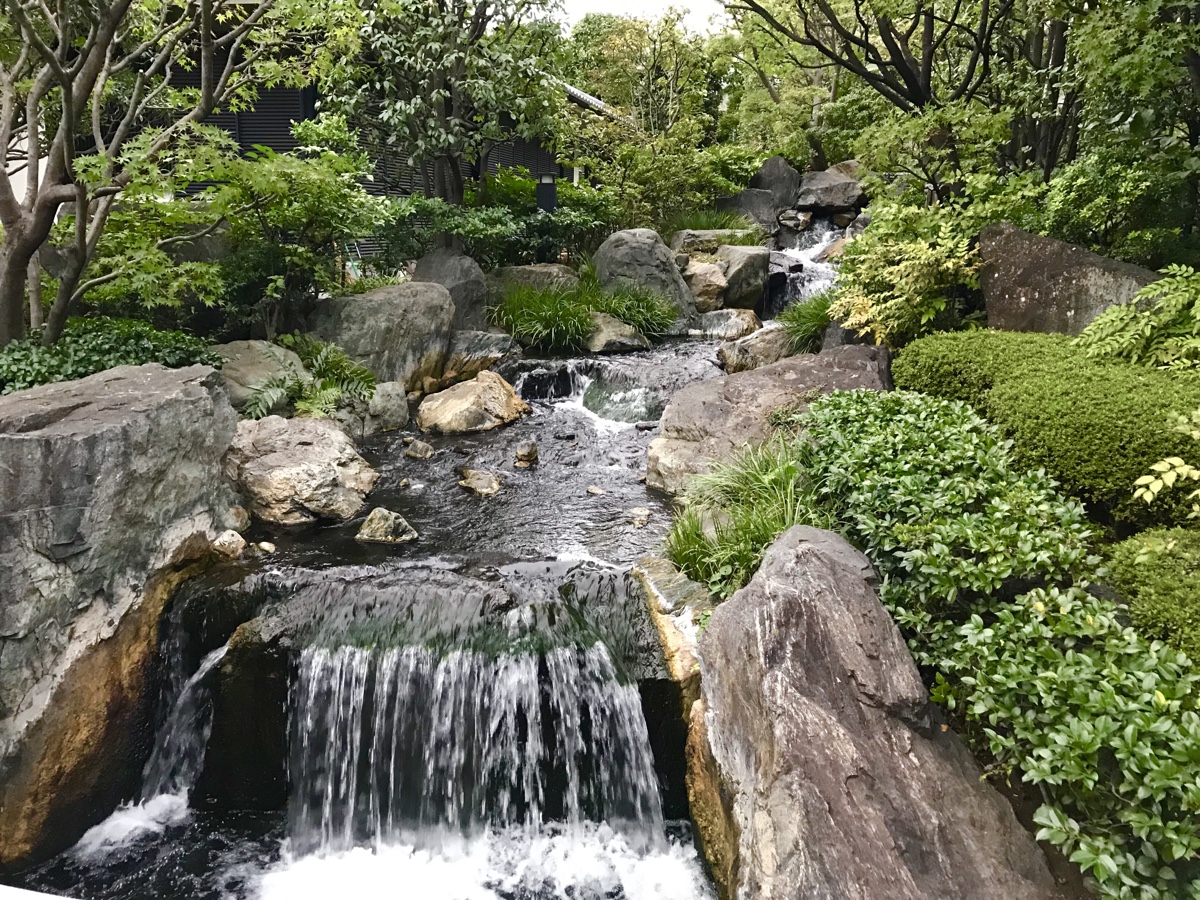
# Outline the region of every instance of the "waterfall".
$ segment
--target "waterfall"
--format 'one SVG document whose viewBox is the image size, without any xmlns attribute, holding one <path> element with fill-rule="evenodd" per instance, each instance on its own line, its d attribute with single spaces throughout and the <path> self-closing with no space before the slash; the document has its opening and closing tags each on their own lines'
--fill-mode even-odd
<svg viewBox="0 0 1200 900">
<path fill-rule="evenodd" d="M 649 847 L 663 840 L 663 816 L 645 722 L 636 685 L 621 683 L 603 644 L 585 648 L 557 648 L 542 654 L 494 655 L 462 650 L 441 656 L 418 646 L 379 651 L 350 647 L 304 650 L 295 686 L 292 733 L 290 839 L 295 852 L 336 852 L 363 845 L 379 848 L 417 832 L 473 835 L 494 827 L 534 834 L 550 821 L 569 829 L 603 821 L 632 843 Z"/>
<path fill-rule="evenodd" d="M 779 253 L 796 261 L 800 265 L 798 270 L 787 275 L 787 286 L 781 299 L 774 299 L 772 308 L 768 310 L 768 316 L 772 318 L 792 303 L 804 301 L 831 287 L 836 277 L 836 268 L 828 262 L 818 262 L 817 258 L 845 232 L 826 220 L 816 220 L 805 232 L 800 233 L 796 248 L 780 249 Z"/>
<path fill-rule="evenodd" d="M 228 648 L 224 646 L 206 655 L 195 673 L 183 682 L 164 722 L 157 731 L 153 751 L 143 770 L 142 786 L 138 803 L 123 805 L 102 822 L 87 831 L 76 846 L 75 851 L 79 856 L 94 857 L 127 845 L 147 835 L 161 833 L 169 826 L 183 821 L 188 815 L 188 796 L 201 771 L 212 723 L 212 714 L 207 683 L 208 677 L 224 656 Z M 177 684 L 180 679 L 170 679 L 168 684 Z"/>
</svg>

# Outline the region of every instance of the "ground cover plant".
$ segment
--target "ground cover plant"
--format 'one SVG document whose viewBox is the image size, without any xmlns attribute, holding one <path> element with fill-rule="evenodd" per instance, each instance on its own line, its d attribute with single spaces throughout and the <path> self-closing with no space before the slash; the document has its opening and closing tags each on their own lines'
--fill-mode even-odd
<svg viewBox="0 0 1200 900">
<path fill-rule="evenodd" d="M 174 368 L 198 364 L 219 366 L 221 361 L 205 341 L 178 331 L 162 331 L 142 321 L 98 317 L 69 320 L 60 341 L 50 346 L 44 346 L 38 336 L 11 343 L 0 350 L 0 393 L 5 394 L 43 384 L 80 378 L 117 366 L 157 363 Z"/>
<path fill-rule="evenodd" d="M 835 393 L 815 400 L 807 410 L 782 410 L 773 418 L 780 432 L 768 448 L 749 452 L 698 480 L 667 547 L 684 572 L 727 596 L 749 577 L 773 536 L 741 526 L 738 511 L 787 497 L 797 503 L 773 522 L 780 529 L 799 522 L 832 526 L 865 552 L 880 575 L 880 598 L 900 626 L 916 659 L 932 676 L 932 698 L 945 705 L 993 777 L 1026 782 L 1043 800 L 1035 815 L 1040 838 L 1057 845 L 1096 882 L 1103 897 L 1190 897 L 1200 890 L 1200 875 L 1192 860 L 1200 844 L 1194 821 L 1200 797 L 1200 681 L 1187 655 L 1126 625 L 1116 604 L 1088 590 L 1101 569 L 1093 550 L 1094 533 L 1078 503 L 1062 495 L 1052 479 L 1015 461 L 1010 443 L 964 403 L 899 391 Z M 723 529 L 697 526 L 705 517 L 725 522 Z M 712 570 L 710 559 L 740 562 Z"/>
</svg>

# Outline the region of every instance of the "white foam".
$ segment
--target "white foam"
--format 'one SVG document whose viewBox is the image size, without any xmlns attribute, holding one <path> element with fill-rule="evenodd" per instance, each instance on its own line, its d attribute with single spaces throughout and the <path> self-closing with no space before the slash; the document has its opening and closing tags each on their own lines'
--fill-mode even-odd
<svg viewBox="0 0 1200 900">
<path fill-rule="evenodd" d="M 407 897 L 429 900 L 494 900 L 515 895 L 557 900 L 614 895 L 629 900 L 711 900 L 713 895 L 692 847 L 668 842 L 647 851 L 638 851 L 606 825 L 590 824 L 574 831 L 544 831 L 531 837 L 518 832 L 492 832 L 471 840 L 448 839 L 432 849 L 405 843 L 382 846 L 376 850 L 359 848 L 333 855 L 292 858 L 287 856 L 259 879 L 257 897 L 261 900 L 325 900 L 332 895 L 362 899 Z"/>
<path fill-rule="evenodd" d="M 76 845 L 72 852 L 81 857 L 92 858 L 105 855 L 114 850 L 131 844 L 149 835 L 161 834 L 167 827 L 183 822 L 189 814 L 186 792 L 180 794 L 161 794 L 140 804 L 120 807 L 104 821 L 88 830 Z"/>
</svg>

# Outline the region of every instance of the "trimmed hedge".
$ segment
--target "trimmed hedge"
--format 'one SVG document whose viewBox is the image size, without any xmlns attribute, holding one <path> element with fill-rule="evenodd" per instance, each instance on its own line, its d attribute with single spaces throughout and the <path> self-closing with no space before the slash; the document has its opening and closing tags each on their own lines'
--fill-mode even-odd
<svg viewBox="0 0 1200 900">
<path fill-rule="evenodd" d="M 1170 428 L 1170 416 L 1200 409 L 1200 380 L 1122 363 L 1092 362 L 1064 336 L 984 331 L 933 335 L 918 340 L 905 349 L 892 368 L 896 387 L 968 402 L 1013 441 L 1016 460 L 1025 466 L 1045 469 L 1069 493 L 1087 503 L 1092 518 L 1126 532 L 1143 527 L 1176 524 L 1185 520 L 1190 506 L 1185 500 L 1186 492 L 1166 492 L 1152 506 L 1133 498 L 1134 482 L 1160 460 L 1171 456 L 1194 457 L 1195 442 Z"/>
<path fill-rule="evenodd" d="M 1127 598 L 1131 622 L 1145 637 L 1164 641 L 1185 652 L 1193 659 L 1200 660 L 1200 532 L 1183 529 L 1161 529 L 1143 533 L 1114 547 L 1108 560 L 1109 584 Z"/>
</svg>

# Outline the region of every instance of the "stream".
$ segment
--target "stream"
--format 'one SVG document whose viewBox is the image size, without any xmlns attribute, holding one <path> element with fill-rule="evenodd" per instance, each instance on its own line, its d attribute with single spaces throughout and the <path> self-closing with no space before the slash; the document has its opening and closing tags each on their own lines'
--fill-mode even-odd
<svg viewBox="0 0 1200 900">
<path fill-rule="evenodd" d="M 502 372 L 534 411 L 511 426 L 480 434 L 424 437 L 437 451 L 426 461 L 406 455 L 415 430 L 375 436 L 360 451 L 381 475 L 362 516 L 379 505 L 402 514 L 421 535 L 414 543 L 389 547 L 355 541 L 362 517 L 344 524 L 291 530 L 256 527 L 247 537 L 275 543 L 275 554 L 234 564 L 188 584 L 172 599 L 161 634 L 159 723 L 138 796 L 91 829 L 71 850 L 16 877 L 15 886 L 86 900 L 381 898 L 443 900 L 714 900 L 714 890 L 693 842 L 683 775 L 685 737 L 677 686 L 668 680 L 643 596 L 628 571 L 638 557 L 658 552 L 671 521 L 672 503 L 644 487 L 645 453 L 669 397 L 687 384 L 719 375 L 714 342 L 690 340 L 626 355 L 570 360 L 522 360 Z M 832 283 L 833 267 L 814 260 L 841 232 L 817 226 L 789 256 L 796 263 L 777 306 L 812 295 Z M 500 494 L 481 498 L 458 486 L 462 467 L 489 470 L 503 482 Z M 515 466 L 517 446 L 535 440 L 539 461 L 528 469 Z"/>
<path fill-rule="evenodd" d="M 377 436 L 361 449 L 382 476 L 366 507 L 385 506 L 405 516 L 422 536 L 414 543 L 391 548 L 353 540 L 361 519 L 338 526 L 255 532 L 279 549 L 263 561 L 237 563 L 180 591 L 164 626 L 161 722 L 139 797 L 93 828 L 72 850 L 20 876 L 19 886 L 79 898 L 326 898 L 333 895 L 451 900 L 712 900 L 712 887 L 692 841 L 682 780 L 682 731 L 661 722 L 681 722 L 630 568 L 639 556 L 658 551 L 671 519 L 671 505 L 642 484 L 647 448 L 669 396 L 688 383 L 717 375 L 714 342 L 685 342 L 617 357 L 522 362 L 504 373 L 533 408 L 532 416 L 491 433 L 426 438 L 438 451 L 429 461 L 408 458 L 404 432 Z M 245 651 L 228 643 L 235 626 L 256 615 L 285 637 L 286 667 L 249 676 L 248 709 L 228 711 L 229 673 L 247 665 Z M 496 472 L 504 485 L 500 494 L 482 499 L 457 485 L 463 465 Z M 533 439 L 540 461 L 528 470 L 514 467 L 517 444 Z M 253 731 L 277 731 L 257 754 Z"/>
</svg>

